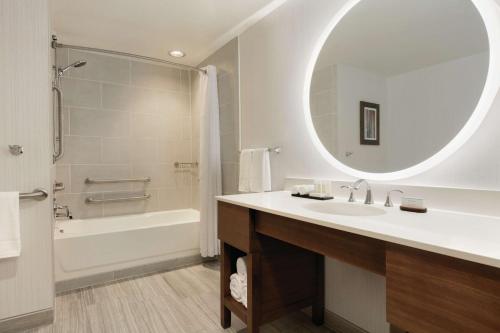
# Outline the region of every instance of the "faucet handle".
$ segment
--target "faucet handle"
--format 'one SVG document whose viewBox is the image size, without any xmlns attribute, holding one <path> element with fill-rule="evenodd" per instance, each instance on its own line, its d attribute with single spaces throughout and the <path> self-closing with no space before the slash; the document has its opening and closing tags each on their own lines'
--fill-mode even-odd
<svg viewBox="0 0 500 333">
<path fill-rule="evenodd" d="M 342 184 L 341 189 L 348 189 L 350 190 L 348 202 L 355 202 L 354 194 L 354 190 L 358 190 L 356 188 L 351 185 L 347 186 Z"/>
<path fill-rule="evenodd" d="M 391 193 L 396 192 L 398 192 L 402 194 L 404 193 L 403 191 L 398 189 L 394 189 L 387 192 L 387 195 L 386 200 L 384 206 L 387 207 L 392 207 L 394 206 L 392 201 L 391 198 Z"/>
</svg>

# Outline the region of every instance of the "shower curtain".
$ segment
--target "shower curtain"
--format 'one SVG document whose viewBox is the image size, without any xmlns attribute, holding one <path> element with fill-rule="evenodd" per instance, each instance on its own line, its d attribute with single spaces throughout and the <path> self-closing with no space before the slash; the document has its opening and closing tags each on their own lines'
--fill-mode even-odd
<svg viewBox="0 0 500 333">
<path fill-rule="evenodd" d="M 220 254 L 220 248 L 219 241 L 217 237 L 217 204 L 214 196 L 222 194 L 220 141 L 219 126 L 219 109 L 217 79 L 217 72 L 214 66 L 205 66 L 206 74 L 202 73 L 199 76 L 199 82 L 196 102 L 200 118 L 200 154 L 199 175 L 200 181 L 199 185 L 200 189 L 200 250 L 202 257 L 212 257 Z"/>
</svg>

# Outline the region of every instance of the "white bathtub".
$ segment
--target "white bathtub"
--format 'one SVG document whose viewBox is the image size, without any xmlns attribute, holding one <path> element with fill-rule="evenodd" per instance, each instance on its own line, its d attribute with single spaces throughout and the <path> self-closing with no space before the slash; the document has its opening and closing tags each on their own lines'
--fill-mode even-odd
<svg viewBox="0 0 500 333">
<path fill-rule="evenodd" d="M 79 220 L 57 221 L 55 231 L 55 274 L 56 282 L 82 278 L 151 264 L 168 261 L 179 258 L 191 257 L 199 254 L 199 212 L 192 209 L 167 211 L 124 216 Z"/>
</svg>

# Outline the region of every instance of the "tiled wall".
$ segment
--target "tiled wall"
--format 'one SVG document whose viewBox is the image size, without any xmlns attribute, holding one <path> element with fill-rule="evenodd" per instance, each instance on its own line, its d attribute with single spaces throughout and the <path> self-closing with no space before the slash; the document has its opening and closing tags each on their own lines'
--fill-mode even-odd
<svg viewBox="0 0 500 333">
<path fill-rule="evenodd" d="M 328 66 L 314 71 L 311 85 L 310 104 L 312 118 L 315 129 L 321 141 L 325 146 L 325 148 L 333 154 L 337 152 L 337 146 L 338 142 L 336 134 L 337 122 L 338 118 L 336 98 L 337 94 L 336 66 Z"/>
<path fill-rule="evenodd" d="M 56 179 L 65 183 L 66 190 L 57 194 L 58 204 L 68 204 L 75 218 L 86 218 L 163 210 L 187 208 L 192 206 L 191 192 L 192 176 L 190 171 L 178 171 L 172 166 L 175 161 L 191 161 L 192 137 L 191 132 L 190 84 L 188 71 L 116 57 L 70 50 L 58 50 L 58 62 L 60 66 L 82 59 L 87 61 L 87 66 L 67 71 L 63 80 L 65 155 L 57 164 Z M 98 204 L 88 205 L 84 199 L 89 196 L 100 198 L 128 196 L 149 193 L 153 197 L 146 201 Z M 100 185 L 85 185 L 85 178 L 115 178 L 152 177 L 151 184 L 131 183 Z"/>
<path fill-rule="evenodd" d="M 206 59 L 198 67 L 202 67 L 209 64 L 216 66 L 217 70 L 218 88 L 220 114 L 219 112 L 220 122 L 221 153 L 222 165 L 222 180 L 223 194 L 233 194 L 238 193 L 239 151 L 239 85 L 238 40 L 236 37 Z M 199 127 L 199 116 L 193 108 L 193 153 L 198 157 Z M 197 186 L 193 186 L 193 202 L 197 203 Z M 192 79 L 193 89 L 197 79 Z M 193 76 L 199 74 L 192 72 Z"/>
</svg>

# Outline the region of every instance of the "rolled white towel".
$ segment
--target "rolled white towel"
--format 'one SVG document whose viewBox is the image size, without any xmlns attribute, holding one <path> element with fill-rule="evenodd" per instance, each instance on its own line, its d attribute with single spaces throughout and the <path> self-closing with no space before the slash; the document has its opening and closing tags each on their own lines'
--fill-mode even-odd
<svg viewBox="0 0 500 333">
<path fill-rule="evenodd" d="M 236 270 L 239 275 L 243 276 L 245 280 L 245 284 L 246 284 L 247 268 L 247 257 L 245 256 L 243 257 L 239 257 L 236 262 Z"/>
<path fill-rule="evenodd" d="M 246 283 L 242 286 L 240 296 L 241 294 L 241 301 L 240 301 L 247 309 L 247 285 Z"/>
<path fill-rule="evenodd" d="M 235 273 L 230 276 L 230 289 L 231 295 L 236 301 L 241 302 L 242 292 L 242 280 L 238 274 L 236 273 Z"/>
</svg>

